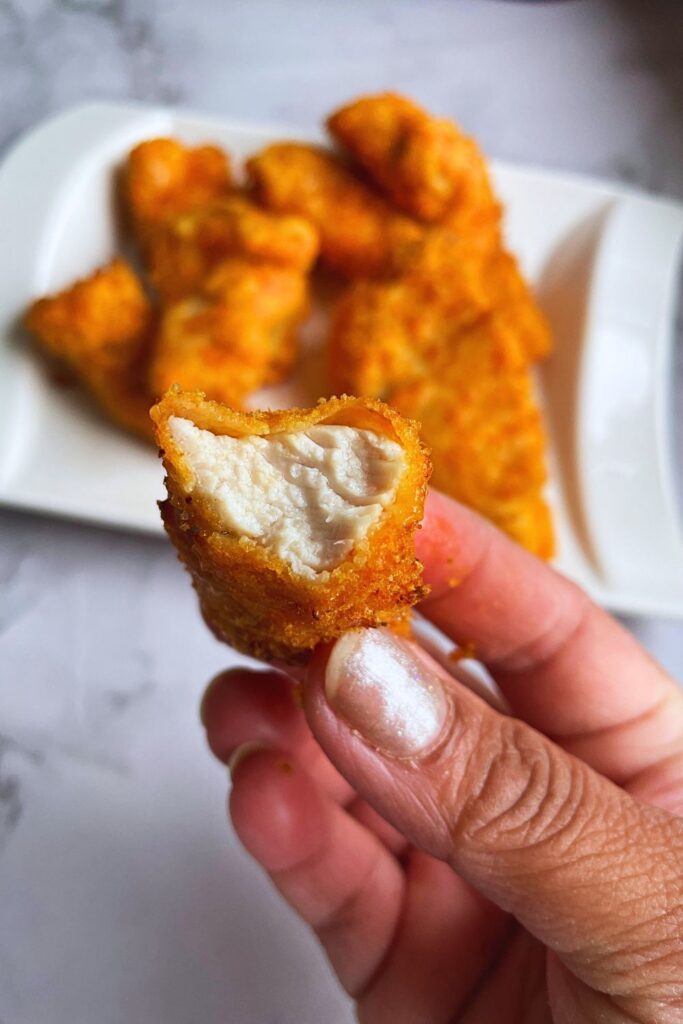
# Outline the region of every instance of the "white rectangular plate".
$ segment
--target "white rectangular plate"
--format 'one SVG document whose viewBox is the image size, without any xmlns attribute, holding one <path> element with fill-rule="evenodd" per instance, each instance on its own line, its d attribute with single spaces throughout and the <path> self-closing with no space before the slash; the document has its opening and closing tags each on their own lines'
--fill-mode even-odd
<svg viewBox="0 0 683 1024">
<path fill-rule="evenodd" d="M 550 480 L 548 490 L 559 538 L 556 566 L 607 606 L 624 612 L 683 616 L 683 547 L 674 496 L 670 377 L 677 266 L 683 237 L 683 207 L 604 183 L 495 163 L 495 181 L 507 209 L 507 235 L 553 324 L 557 350 L 539 377 L 550 437 Z M 0 501 L 8 505 L 158 534 L 162 531 L 155 501 L 161 496 L 161 468 L 153 452 L 109 426 L 75 390 L 56 388 L 21 336 L 16 323 L 27 303 L 88 273 L 120 250 L 114 199 L 114 170 L 134 143 L 156 135 L 175 135 L 191 143 L 215 140 L 239 160 L 273 140 L 297 134 L 161 108 L 92 104 L 75 108 L 35 129 L 11 152 L 0 169 L 0 219 L 6 244 L 0 287 Z M 313 401 L 319 396 L 310 373 L 324 318 L 318 315 L 308 329 L 309 354 L 295 380 L 258 398 L 271 405 Z"/>
</svg>

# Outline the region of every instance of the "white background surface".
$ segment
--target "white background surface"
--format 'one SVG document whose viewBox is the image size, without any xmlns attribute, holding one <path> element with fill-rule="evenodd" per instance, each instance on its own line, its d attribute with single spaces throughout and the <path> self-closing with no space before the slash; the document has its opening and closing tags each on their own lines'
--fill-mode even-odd
<svg viewBox="0 0 683 1024">
<path fill-rule="evenodd" d="M 236 845 L 224 822 L 225 773 L 205 752 L 195 710 L 208 676 L 231 659 L 201 626 L 189 585 L 164 542 L 4 512 L 0 516 L 0 1019 L 3 1024 L 45 1024 L 226 1022 L 240 1024 L 343 1024 L 351 1013 L 312 943 Z M 310 128 L 332 106 L 359 91 L 394 85 L 458 119 L 498 157 L 618 178 L 670 195 L 683 197 L 683 9 L 677 1 L 576 0 L 551 5 L 484 0 L 393 0 L 200 2 L 124 0 L 0 0 L 0 146 L 47 114 L 77 101 L 98 97 L 177 102 L 210 112 Z M 654 621 L 629 624 L 680 679 L 683 675 L 683 626 Z"/>
</svg>

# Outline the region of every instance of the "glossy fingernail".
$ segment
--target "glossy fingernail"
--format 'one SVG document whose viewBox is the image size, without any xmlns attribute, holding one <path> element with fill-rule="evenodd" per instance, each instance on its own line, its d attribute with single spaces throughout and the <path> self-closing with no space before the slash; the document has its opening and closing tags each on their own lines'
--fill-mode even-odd
<svg viewBox="0 0 683 1024">
<path fill-rule="evenodd" d="M 424 756 L 432 750 L 442 734 L 451 710 L 451 705 L 439 676 L 431 670 L 426 661 L 416 656 L 410 645 L 381 628 L 351 631 L 336 642 L 326 668 L 325 683 L 326 696 L 332 708 L 371 745 L 388 754 L 398 757 Z"/>
<path fill-rule="evenodd" d="M 242 763 L 252 754 L 261 751 L 271 749 L 268 745 L 258 741 L 250 741 L 240 744 L 233 752 L 228 763 L 228 771 L 230 778 L 234 779 L 237 768 Z"/>
</svg>

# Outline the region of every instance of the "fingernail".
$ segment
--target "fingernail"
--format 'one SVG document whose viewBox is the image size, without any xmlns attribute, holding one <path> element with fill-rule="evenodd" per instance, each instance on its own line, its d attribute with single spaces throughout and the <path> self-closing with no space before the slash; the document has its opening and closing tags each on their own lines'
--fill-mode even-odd
<svg viewBox="0 0 683 1024">
<path fill-rule="evenodd" d="M 408 643 L 381 629 L 367 629 L 350 632 L 336 642 L 326 668 L 325 681 L 326 696 L 332 708 L 371 745 L 388 754 L 398 757 L 424 756 L 432 750 L 441 736 L 451 711 L 451 706 L 440 679 L 413 651 Z"/>
<path fill-rule="evenodd" d="M 250 741 L 241 744 L 235 749 L 228 763 L 228 771 L 230 778 L 234 778 L 238 766 L 252 754 L 264 750 L 270 749 L 267 744 L 257 741 Z"/>
</svg>

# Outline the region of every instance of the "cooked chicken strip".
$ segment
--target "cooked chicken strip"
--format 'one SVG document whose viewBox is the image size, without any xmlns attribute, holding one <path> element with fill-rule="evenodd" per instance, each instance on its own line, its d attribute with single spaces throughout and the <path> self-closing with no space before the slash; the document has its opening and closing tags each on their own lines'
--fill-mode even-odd
<svg viewBox="0 0 683 1024">
<path fill-rule="evenodd" d="M 170 391 L 152 412 L 167 474 L 168 499 L 161 506 L 166 529 L 192 575 L 204 617 L 217 636 L 241 650 L 264 659 L 302 660 L 320 642 L 329 642 L 352 627 L 404 624 L 408 608 L 425 593 L 412 539 L 422 515 L 429 463 L 414 426 L 382 403 L 350 398 L 323 400 L 313 409 L 241 414 L 199 396 Z"/>
<path fill-rule="evenodd" d="M 421 227 L 395 210 L 377 193 L 354 174 L 341 160 L 323 149 L 305 144 L 281 143 L 267 148 L 247 161 L 247 169 L 257 197 L 268 209 L 283 213 L 297 214 L 308 219 L 319 232 L 321 260 L 330 268 L 350 278 L 382 276 L 391 271 L 403 248 L 421 237 Z"/>
</svg>

